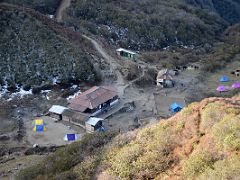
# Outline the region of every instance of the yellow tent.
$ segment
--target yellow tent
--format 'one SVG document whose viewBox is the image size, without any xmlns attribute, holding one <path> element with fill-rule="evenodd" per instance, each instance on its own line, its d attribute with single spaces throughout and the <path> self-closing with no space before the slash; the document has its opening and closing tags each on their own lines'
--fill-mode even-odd
<svg viewBox="0 0 240 180">
<path fill-rule="evenodd" d="M 37 119 L 33 121 L 34 126 L 39 125 L 44 125 L 44 121 L 41 119 Z"/>
</svg>

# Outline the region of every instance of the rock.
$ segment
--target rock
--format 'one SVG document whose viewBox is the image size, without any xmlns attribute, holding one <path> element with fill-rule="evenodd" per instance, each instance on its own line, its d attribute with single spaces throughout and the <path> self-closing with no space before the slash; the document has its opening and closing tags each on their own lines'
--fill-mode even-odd
<svg viewBox="0 0 240 180">
<path fill-rule="evenodd" d="M 5 141 L 10 140 L 10 137 L 7 135 L 0 135 L 0 141 Z"/>
</svg>

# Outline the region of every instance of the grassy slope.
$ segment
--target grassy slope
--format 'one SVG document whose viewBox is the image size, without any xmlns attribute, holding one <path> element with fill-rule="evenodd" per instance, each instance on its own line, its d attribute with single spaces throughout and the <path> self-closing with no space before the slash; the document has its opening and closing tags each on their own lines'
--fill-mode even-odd
<svg viewBox="0 0 240 180">
<path fill-rule="evenodd" d="M 199 103 L 193 103 L 176 115 L 168 120 L 163 120 L 158 124 L 142 129 L 117 136 L 107 144 L 114 134 L 106 135 L 102 134 L 98 135 L 89 135 L 82 141 L 73 144 L 59 151 L 45 159 L 42 164 L 24 170 L 20 172 L 18 179 L 25 179 L 36 178 L 40 179 L 44 177 L 48 179 L 59 177 L 59 171 L 62 179 L 91 179 L 96 176 L 100 179 L 153 179 L 151 178 L 161 179 L 235 179 L 240 176 L 240 160 L 239 156 L 240 150 L 240 138 L 239 134 L 240 128 L 240 95 L 230 99 L 218 98 L 212 98 L 206 99 Z"/>
<path fill-rule="evenodd" d="M 91 48 L 82 37 L 73 33 L 67 29 L 61 28 L 61 27 L 40 14 L 36 13 L 32 10 L 26 9 L 23 10 L 14 6 L 2 5 L 0 7 L 0 24 L 1 28 L 0 33 L 1 38 L 0 41 L 0 46 L 1 58 L 0 56 L 1 69 L 0 76 L 2 80 L 5 76 L 7 78 L 8 84 L 15 84 L 40 85 L 50 83 L 53 77 L 58 77 L 63 82 L 68 82 L 72 80 L 90 81 L 95 82 L 96 80 L 95 71 L 91 63 L 92 58 L 88 54 L 87 52 L 91 52 Z M 68 41 L 74 39 L 74 43 L 78 45 L 78 47 Z"/>
<path fill-rule="evenodd" d="M 73 1 L 71 6 L 66 13 L 65 20 L 68 25 L 86 29 L 94 34 L 102 35 L 111 42 L 115 44 L 137 50 L 154 50 L 174 44 L 180 44 L 197 45 L 208 42 L 213 42 L 226 26 L 226 23 L 216 14 L 203 10 L 194 8 L 193 6 L 188 5 L 182 1 L 173 0 L 169 1 L 150 0 L 150 1 L 141 0 L 137 1 L 129 0 L 122 0 L 117 2 L 113 0 L 92 0 L 88 1 L 82 0 L 76 0 L 78 1 Z"/>
</svg>

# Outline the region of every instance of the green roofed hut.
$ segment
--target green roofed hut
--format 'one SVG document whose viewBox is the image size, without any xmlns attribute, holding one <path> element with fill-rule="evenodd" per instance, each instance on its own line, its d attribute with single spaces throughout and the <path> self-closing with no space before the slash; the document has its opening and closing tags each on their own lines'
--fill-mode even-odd
<svg viewBox="0 0 240 180">
<path fill-rule="evenodd" d="M 121 48 L 120 48 L 116 50 L 118 55 L 127 59 L 129 59 L 135 61 L 136 60 L 136 56 L 137 54 L 135 52 Z"/>
</svg>

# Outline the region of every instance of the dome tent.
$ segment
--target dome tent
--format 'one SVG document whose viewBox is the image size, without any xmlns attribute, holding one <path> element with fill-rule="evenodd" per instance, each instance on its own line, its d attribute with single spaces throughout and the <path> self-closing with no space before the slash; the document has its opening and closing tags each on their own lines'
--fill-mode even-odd
<svg viewBox="0 0 240 180">
<path fill-rule="evenodd" d="M 229 77 L 224 75 L 223 77 L 222 75 L 219 81 L 222 82 L 228 82 L 229 81 Z"/>
<path fill-rule="evenodd" d="M 170 107 L 171 111 L 175 113 L 181 111 L 183 107 L 177 103 L 176 102 L 170 105 Z"/>
</svg>

